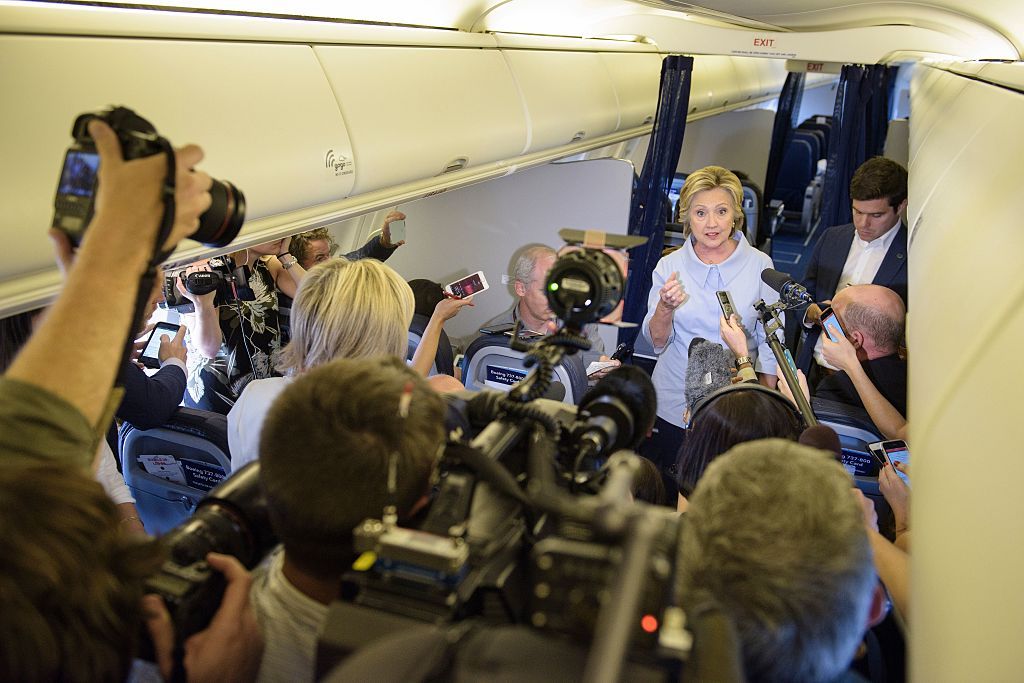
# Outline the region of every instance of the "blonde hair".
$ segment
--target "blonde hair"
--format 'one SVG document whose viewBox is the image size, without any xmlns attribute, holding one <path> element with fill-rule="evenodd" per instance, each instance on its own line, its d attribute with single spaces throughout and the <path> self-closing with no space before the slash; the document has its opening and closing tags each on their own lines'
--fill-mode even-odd
<svg viewBox="0 0 1024 683">
<path fill-rule="evenodd" d="M 697 193 L 717 188 L 722 188 L 728 191 L 732 197 L 734 220 L 731 230 L 743 230 L 745 217 L 742 204 L 743 192 L 742 185 L 738 177 L 730 170 L 717 166 L 707 166 L 688 175 L 681 191 L 677 207 L 677 221 L 684 226 L 684 236 L 688 237 L 691 232 L 688 216 L 693 198 Z"/>
<path fill-rule="evenodd" d="M 308 272 L 297 291 L 291 313 L 292 340 L 282 352 L 278 368 L 286 374 L 295 375 L 337 358 L 352 358 L 388 355 L 404 359 L 408 348 L 408 331 L 414 311 L 414 298 L 411 288 L 393 269 L 374 259 L 357 260 L 333 259 L 319 264 Z"/>
</svg>

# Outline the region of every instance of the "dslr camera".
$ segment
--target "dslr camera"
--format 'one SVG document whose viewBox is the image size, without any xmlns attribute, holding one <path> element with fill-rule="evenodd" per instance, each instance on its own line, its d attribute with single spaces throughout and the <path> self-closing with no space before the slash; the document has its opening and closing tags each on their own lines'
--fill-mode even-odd
<svg viewBox="0 0 1024 683">
<path fill-rule="evenodd" d="M 95 118 L 103 120 L 114 130 L 120 142 L 124 159 L 129 160 L 150 156 L 171 149 L 170 143 L 160 136 L 153 125 L 130 109 L 118 106 L 98 113 L 85 113 L 77 116 L 71 131 L 74 142 L 67 150 L 55 198 L 55 211 L 52 226 L 66 233 L 74 246 L 78 246 L 93 215 L 100 159 L 93 140 L 87 129 L 88 123 Z M 210 191 L 212 202 L 210 208 L 200 216 L 199 227 L 189 238 L 211 247 L 224 247 L 237 237 L 245 217 L 245 199 L 243 193 L 229 182 L 214 179 Z"/>
<path fill-rule="evenodd" d="M 237 266 L 229 256 L 208 259 L 209 271 L 197 271 L 186 275 L 183 270 L 166 276 L 163 285 L 164 300 L 159 306 L 183 313 L 194 312 L 194 304 L 177 290 L 176 284 L 180 281 L 189 293 L 200 295 L 216 291 L 215 305 L 219 305 L 224 303 L 236 301 L 253 301 L 257 297 L 249 284 L 248 276 L 243 266 Z"/>
</svg>

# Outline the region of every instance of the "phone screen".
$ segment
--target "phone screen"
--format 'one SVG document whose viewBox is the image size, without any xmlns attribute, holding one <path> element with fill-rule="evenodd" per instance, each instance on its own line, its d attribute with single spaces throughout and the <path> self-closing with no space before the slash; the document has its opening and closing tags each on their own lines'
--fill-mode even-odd
<svg viewBox="0 0 1024 683">
<path fill-rule="evenodd" d="M 845 337 L 846 335 L 836 315 L 832 309 L 828 309 L 826 313 L 821 320 L 822 325 L 830 340 L 837 343 L 839 337 Z"/>
<path fill-rule="evenodd" d="M 395 220 L 390 223 L 389 227 L 391 242 L 392 244 L 396 244 L 397 242 L 406 240 L 406 225 L 405 220 Z"/>
<path fill-rule="evenodd" d="M 181 326 L 169 323 L 158 323 L 152 332 L 142 353 L 139 359 L 148 367 L 159 367 L 159 351 L 161 340 L 161 335 L 166 334 L 172 338 L 176 335 Z"/>
<path fill-rule="evenodd" d="M 907 444 L 902 441 L 887 441 L 882 444 L 887 459 L 893 464 L 898 463 L 905 464 L 909 464 L 909 450 Z M 910 481 L 906 474 L 898 470 L 894 465 L 894 470 L 909 487 Z"/>
<path fill-rule="evenodd" d="M 59 184 L 58 193 L 80 196 L 90 196 L 94 190 L 96 176 L 99 164 L 99 155 L 94 153 L 72 150 L 68 150 Z"/>
<path fill-rule="evenodd" d="M 481 270 L 466 277 L 449 284 L 446 289 L 455 297 L 464 298 L 483 291 L 488 288 Z"/>
</svg>

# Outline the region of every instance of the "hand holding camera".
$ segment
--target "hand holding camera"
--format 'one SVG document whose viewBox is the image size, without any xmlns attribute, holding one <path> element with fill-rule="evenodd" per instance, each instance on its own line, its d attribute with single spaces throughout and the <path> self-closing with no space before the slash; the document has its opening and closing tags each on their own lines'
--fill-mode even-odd
<svg viewBox="0 0 1024 683">
<path fill-rule="evenodd" d="M 192 170 L 204 157 L 199 146 L 187 145 L 174 152 L 174 166 L 169 165 L 166 153 L 172 152 L 169 142 L 160 136 L 150 123 L 127 108 L 115 107 L 104 112 L 81 114 L 72 127 L 74 142 L 67 151 L 55 200 L 53 227 L 66 233 L 76 246 L 84 239 L 86 229 L 90 224 L 103 225 L 113 234 L 103 241 L 144 241 L 153 235 L 153 228 L 168 232 L 159 250 L 170 251 L 185 236 L 211 246 L 224 246 L 236 237 L 244 220 L 245 200 L 241 192 L 227 182 L 212 180 L 207 174 Z M 173 208 L 165 200 L 173 182 Z M 174 218 L 169 228 L 164 224 L 166 215 Z"/>
</svg>

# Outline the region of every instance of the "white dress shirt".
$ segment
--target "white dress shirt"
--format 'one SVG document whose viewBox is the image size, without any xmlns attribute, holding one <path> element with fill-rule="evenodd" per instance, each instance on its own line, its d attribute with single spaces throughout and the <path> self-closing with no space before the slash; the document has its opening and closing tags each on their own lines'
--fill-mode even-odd
<svg viewBox="0 0 1024 683">
<path fill-rule="evenodd" d="M 873 281 L 902 224 L 900 219 L 896 224 L 883 235 L 870 242 L 863 241 L 855 231 L 853 239 L 835 293 L 850 285 L 869 284 Z M 822 354 L 822 339 L 819 334 L 814 351 L 814 357 L 817 363 L 833 370 L 837 369 L 827 363 Z"/>
</svg>

